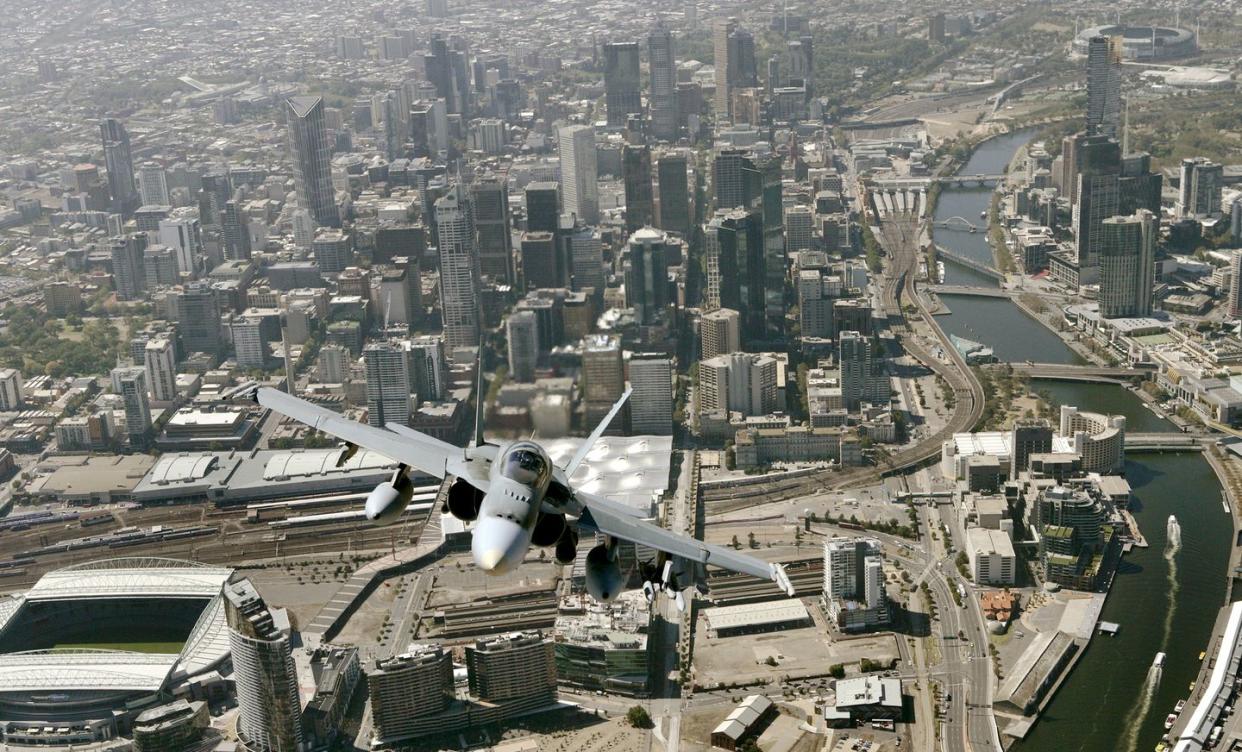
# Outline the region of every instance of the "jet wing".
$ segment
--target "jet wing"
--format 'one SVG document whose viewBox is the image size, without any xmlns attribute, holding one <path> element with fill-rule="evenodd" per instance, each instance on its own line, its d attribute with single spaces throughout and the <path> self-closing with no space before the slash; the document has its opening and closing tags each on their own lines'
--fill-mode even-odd
<svg viewBox="0 0 1242 752">
<path fill-rule="evenodd" d="M 252 396 L 260 405 L 352 444 L 376 452 L 421 472 L 441 479 L 467 463 L 464 450 L 430 436 L 408 429 L 400 434 L 350 420 L 330 410 L 269 387 L 259 387 Z"/>
<path fill-rule="evenodd" d="M 794 589 L 782 565 L 764 561 L 728 548 L 711 544 L 666 530 L 651 523 L 637 518 L 629 507 L 608 498 L 579 491 L 575 495 L 583 503 L 594 527 L 604 534 L 650 547 L 693 562 L 731 570 L 774 582 L 792 598 Z"/>
</svg>

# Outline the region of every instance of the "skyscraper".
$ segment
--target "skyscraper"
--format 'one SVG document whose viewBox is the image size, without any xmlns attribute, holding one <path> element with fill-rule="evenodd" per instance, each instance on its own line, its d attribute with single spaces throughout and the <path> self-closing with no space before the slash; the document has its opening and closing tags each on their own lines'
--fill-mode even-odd
<svg viewBox="0 0 1242 752">
<path fill-rule="evenodd" d="M 669 303 L 668 286 L 668 238 L 663 232 L 646 226 L 632 235 L 627 244 L 622 263 L 625 281 L 625 305 L 634 310 L 636 322 L 645 326 L 661 323 Z"/>
<path fill-rule="evenodd" d="M 156 402 L 167 403 L 174 402 L 177 398 L 175 353 L 172 341 L 163 337 L 147 341 L 144 350 L 144 366 L 152 400 Z"/>
<path fill-rule="evenodd" d="M 186 352 L 204 352 L 213 355 L 219 355 L 222 339 L 219 304 L 215 292 L 206 281 L 189 283 L 170 297 L 174 318 L 178 324 L 178 331 Z"/>
<path fill-rule="evenodd" d="M 1087 115 L 1087 135 L 1098 135 L 1117 136 L 1120 123 L 1121 107 L 1120 95 L 1121 87 L 1122 36 L 1095 36 L 1088 41 L 1087 68 L 1087 88 L 1088 92 Z"/>
<path fill-rule="evenodd" d="M 113 238 L 111 242 L 111 256 L 114 284 L 117 300 L 130 301 L 140 299 L 145 288 L 146 274 L 144 260 L 144 254 L 147 244 L 145 235 L 132 233 L 127 235 Z"/>
<path fill-rule="evenodd" d="M 706 359 L 741 350 L 740 318 L 736 309 L 720 308 L 703 314 L 700 319 L 701 358 Z"/>
<path fill-rule="evenodd" d="M 241 206 L 241 195 L 239 191 L 231 200 L 226 202 L 222 214 L 221 225 L 223 229 L 225 252 L 225 258 L 232 260 L 245 260 L 251 258 L 251 249 L 250 236 L 247 218 Z"/>
<path fill-rule="evenodd" d="M 509 377 L 515 381 L 526 383 L 534 381 L 534 377 L 540 350 L 536 314 L 529 310 L 514 311 L 508 318 L 506 324 Z"/>
<path fill-rule="evenodd" d="M 1237 318 L 1242 317 L 1242 250 L 1233 250 L 1230 257 L 1230 267 L 1231 273 L 1228 300 L 1228 313 L 1231 318 Z"/>
<path fill-rule="evenodd" d="M 677 137 L 676 64 L 672 33 L 661 24 L 648 36 L 648 53 L 650 76 L 649 100 L 651 115 L 651 132 L 656 139 L 666 141 L 675 141 Z"/>
<path fill-rule="evenodd" d="M 332 146 L 327 134 L 323 100 L 317 96 L 294 96 L 286 100 L 286 110 L 289 135 L 289 147 L 298 206 L 308 210 L 318 226 L 336 227 L 340 226 L 340 218 L 331 177 L 330 159 Z"/>
<path fill-rule="evenodd" d="M 723 121 L 728 119 L 730 115 L 731 97 L 729 73 L 731 65 L 729 57 L 730 47 L 729 41 L 731 35 L 736 27 L 735 19 L 717 19 L 713 24 L 713 45 L 714 51 L 713 62 L 715 86 L 714 102 L 717 121 Z"/>
<path fill-rule="evenodd" d="M 572 286 L 574 290 L 585 290 L 589 288 L 602 294 L 607 282 L 602 252 L 602 238 L 599 231 L 589 227 L 577 226 L 563 240 L 568 247 L 572 270 Z"/>
<path fill-rule="evenodd" d="M 841 331 L 838 340 L 842 396 L 846 409 L 852 411 L 857 410 L 861 402 L 886 403 L 890 400 L 891 389 L 888 377 L 884 373 L 882 359 L 877 351 L 877 343 L 870 337 L 855 331 Z"/>
<path fill-rule="evenodd" d="M 1182 217 L 1207 217 L 1219 215 L 1222 211 L 1223 166 L 1202 157 L 1183 159 L 1181 163 L 1178 210 Z"/>
<path fill-rule="evenodd" d="M 738 311 L 741 316 L 741 329 L 747 342 L 758 340 L 764 337 L 764 257 L 762 220 L 758 212 L 739 208 L 719 212 L 704 226 L 707 286 L 705 293 L 706 309 L 728 308 Z"/>
<path fill-rule="evenodd" d="M 478 261 L 473 206 L 466 192 L 459 183 L 435 203 L 435 214 L 439 237 L 440 265 L 440 291 L 445 343 L 451 354 L 458 348 L 478 346 L 479 342 L 480 326 L 478 293 L 479 287 Z"/>
<path fill-rule="evenodd" d="M 594 128 L 585 125 L 563 126 L 559 131 L 559 156 L 564 212 L 573 214 L 586 224 L 599 224 L 598 168 L 596 153 Z"/>
<path fill-rule="evenodd" d="M 785 234 L 789 253 L 811 249 L 813 240 L 814 214 L 811 207 L 803 205 L 796 205 L 786 208 L 784 212 Z"/>
<path fill-rule="evenodd" d="M 159 221 L 158 242 L 173 249 L 173 253 L 179 273 L 188 274 L 191 278 L 196 277 L 201 269 L 203 257 L 203 245 L 199 219 L 191 217 L 175 217 Z"/>
<path fill-rule="evenodd" d="M 1101 318 L 1112 318 L 1147 316 L 1151 314 L 1154 280 L 1155 248 L 1158 234 L 1158 224 L 1154 215 L 1145 209 L 1132 216 L 1114 216 L 1103 221 L 1101 230 L 1102 238 L 1099 261 L 1099 307 Z"/>
<path fill-rule="evenodd" d="M 443 712 L 454 699 L 454 689 L 452 655 L 436 645 L 412 645 L 409 651 L 376 663 L 375 669 L 367 672 L 367 683 L 372 717 L 375 726 L 374 741 L 392 747 L 396 742 L 415 738 L 426 733 L 426 728 L 422 723 L 424 718 Z"/>
<path fill-rule="evenodd" d="M 754 36 L 748 30 L 738 27 L 730 32 L 728 40 L 728 61 L 727 72 L 731 88 L 752 88 L 758 86 L 758 69 L 756 57 Z"/>
<path fill-rule="evenodd" d="M 138 178 L 142 206 L 155 205 L 166 206 L 170 204 L 166 173 L 161 165 L 155 162 L 145 162 L 139 167 Z"/>
<path fill-rule="evenodd" d="M 673 410 L 672 362 L 668 356 L 661 353 L 635 353 L 629 359 L 629 380 L 633 393 L 629 403 L 630 435 L 671 435 Z"/>
<path fill-rule="evenodd" d="M 149 438 L 152 423 L 149 402 L 145 368 L 132 367 L 119 367 L 112 370 L 111 375 L 113 390 L 122 397 L 126 421 L 126 430 L 130 445 L 136 449 L 145 448 Z"/>
<path fill-rule="evenodd" d="M 602 334 L 589 336 L 583 341 L 582 364 L 583 398 L 586 405 L 586 422 L 593 426 L 605 415 L 624 391 L 625 383 L 622 349 L 618 338 Z"/>
<path fill-rule="evenodd" d="M 640 55 L 638 42 L 625 42 L 623 43 L 605 43 L 603 47 L 604 57 L 604 74 L 607 123 L 610 128 L 624 127 L 630 115 L 642 113 L 641 100 Z"/>
<path fill-rule="evenodd" d="M 410 343 L 410 361 L 414 390 L 420 401 L 440 401 L 445 399 L 449 385 L 449 371 L 444 352 L 444 339 L 439 336 L 430 335 L 414 338 Z"/>
<path fill-rule="evenodd" d="M 381 273 L 380 296 L 381 313 L 387 325 L 402 325 L 409 327 L 418 323 L 422 316 L 421 292 L 419 278 L 419 267 L 416 260 L 410 259 L 404 264 L 394 269 L 386 269 Z"/>
<path fill-rule="evenodd" d="M 625 144 L 622 149 L 622 170 L 626 208 L 626 230 L 631 233 L 654 223 L 654 204 L 650 147 Z"/>
<path fill-rule="evenodd" d="M 511 284 L 514 280 L 512 260 L 513 256 L 511 236 L 507 178 L 490 174 L 474 181 L 469 188 L 474 208 L 478 245 L 479 262 L 481 274 L 496 283 Z"/>
<path fill-rule="evenodd" d="M 314 239 L 311 244 L 313 255 L 321 273 L 328 274 L 336 274 L 351 266 L 353 261 L 352 236 L 338 229 L 328 229 L 320 232 Z"/>
<path fill-rule="evenodd" d="M 527 184 L 525 191 L 526 217 L 526 229 L 530 232 L 543 232 L 556 233 L 559 228 L 560 204 L 560 185 L 554 181 L 534 182 Z"/>
<path fill-rule="evenodd" d="M 297 676 L 290 641 L 292 630 L 286 613 L 282 610 L 270 610 L 248 579 L 225 585 L 225 609 L 238 703 L 240 710 L 237 731 L 247 748 L 261 752 L 297 752 L 302 749 L 303 738 Z"/>
<path fill-rule="evenodd" d="M 685 151 L 670 151 L 660 154 L 657 160 L 658 213 L 657 226 L 666 231 L 678 233 L 683 237 L 689 237 L 692 221 L 689 180 L 687 169 L 687 156 Z"/>
<path fill-rule="evenodd" d="M 520 241 L 520 248 L 524 286 L 524 290 L 563 287 L 565 271 L 561 265 L 555 236 L 548 232 L 527 232 L 522 234 Z"/>
<path fill-rule="evenodd" d="M 405 348 L 399 342 L 374 342 L 364 347 L 363 356 L 366 378 L 368 415 L 368 424 L 379 428 L 389 424 L 408 425 L 412 406 L 409 371 L 409 357 Z"/>
<path fill-rule="evenodd" d="M 106 118 L 99 122 L 109 189 L 113 211 L 128 216 L 139 207 L 140 197 L 137 189 L 129 135 L 123 123 L 116 118 Z"/>
</svg>

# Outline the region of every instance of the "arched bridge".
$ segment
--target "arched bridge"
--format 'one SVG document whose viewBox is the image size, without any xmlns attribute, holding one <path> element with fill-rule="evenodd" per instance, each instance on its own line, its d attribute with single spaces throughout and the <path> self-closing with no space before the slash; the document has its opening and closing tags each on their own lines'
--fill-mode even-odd
<svg viewBox="0 0 1242 752">
<path fill-rule="evenodd" d="M 965 218 L 960 216 L 954 216 L 943 220 L 938 220 L 934 222 L 934 226 L 955 229 L 965 229 L 971 231 L 977 231 L 982 228 Z"/>
</svg>

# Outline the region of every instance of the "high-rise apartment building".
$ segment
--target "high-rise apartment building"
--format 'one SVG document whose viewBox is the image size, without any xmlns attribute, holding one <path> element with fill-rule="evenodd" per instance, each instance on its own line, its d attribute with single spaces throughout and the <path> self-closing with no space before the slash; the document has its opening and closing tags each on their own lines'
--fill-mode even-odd
<svg viewBox="0 0 1242 752">
<path fill-rule="evenodd" d="M 1089 39 L 1087 58 L 1087 88 L 1088 92 L 1087 115 L 1087 135 L 1102 135 L 1116 137 L 1119 131 L 1121 111 L 1121 86 L 1122 36 L 1096 36 Z"/>
<path fill-rule="evenodd" d="M 364 348 L 363 353 L 367 392 L 368 424 L 380 428 L 390 424 L 408 425 L 412 409 L 408 352 L 400 342 L 373 342 Z"/>
<path fill-rule="evenodd" d="M 1233 250 L 1230 257 L 1230 285 L 1228 299 L 1229 315 L 1232 319 L 1242 317 L 1242 250 Z"/>
<path fill-rule="evenodd" d="M 706 359 L 741 350 L 740 317 L 738 311 L 728 308 L 720 308 L 703 314 L 700 319 L 701 358 Z"/>
<path fill-rule="evenodd" d="M 480 322 L 478 258 L 473 204 L 459 183 L 435 203 L 435 213 L 439 236 L 440 256 L 440 291 L 445 343 L 450 353 L 461 347 L 475 347 L 479 344 Z"/>
<path fill-rule="evenodd" d="M 270 609 L 249 581 L 245 579 L 225 585 L 225 609 L 238 703 L 240 709 L 237 730 L 246 747 L 257 752 L 301 752 L 304 743 L 297 675 L 291 648 L 292 630 L 285 611 Z"/>
<path fill-rule="evenodd" d="M 376 663 L 375 669 L 367 672 L 367 682 L 375 742 L 389 747 L 399 742 L 416 738 L 427 733 L 426 718 L 446 711 L 454 697 L 452 654 L 435 645 L 412 645 L 409 651 Z"/>
<path fill-rule="evenodd" d="M 838 345 L 841 374 L 842 397 L 847 410 L 856 410 L 861 402 L 888 403 L 891 396 L 891 389 L 888 377 L 884 373 L 883 359 L 878 352 L 879 344 L 870 337 L 855 331 L 840 331 L 838 339 Z"/>
<path fill-rule="evenodd" d="M 630 233 L 654 223 L 654 200 L 650 148 L 644 145 L 639 146 L 627 144 L 622 149 L 622 171 L 626 209 L 626 230 Z"/>
<path fill-rule="evenodd" d="M 642 111 L 641 103 L 640 52 L 638 42 L 626 42 L 622 43 L 605 43 L 603 47 L 605 98 L 607 123 L 610 128 L 620 128 L 625 126 L 630 115 L 641 115 Z"/>
<path fill-rule="evenodd" d="M 112 370 L 111 375 L 113 390 L 122 397 L 126 421 L 126 431 L 131 446 L 140 449 L 145 447 L 149 439 L 152 422 L 149 403 L 145 368 L 132 367 L 119 367 Z"/>
<path fill-rule="evenodd" d="M 630 435 L 672 435 L 673 398 L 673 370 L 671 358 L 661 353 L 634 353 L 629 360 L 629 382 L 633 391 L 629 403 Z"/>
<path fill-rule="evenodd" d="M 592 225 L 599 223 L 598 167 L 596 153 L 594 128 L 584 125 L 561 127 L 558 133 L 559 143 L 558 147 L 564 212 L 572 214 L 584 223 Z"/>
<path fill-rule="evenodd" d="M 1223 165 L 1200 157 L 1181 160 L 1178 208 L 1179 215 L 1185 217 L 1204 217 L 1219 216 L 1222 212 Z"/>
<path fill-rule="evenodd" d="M 506 321 L 506 328 L 509 377 L 515 381 L 525 383 L 533 382 L 540 352 L 540 346 L 536 314 L 529 310 L 520 310 L 512 313 Z"/>
<path fill-rule="evenodd" d="M 99 122 L 107 176 L 108 186 L 114 212 L 127 216 L 133 213 L 140 205 L 140 197 L 137 188 L 129 135 L 123 123 L 116 118 L 106 118 Z"/>
<path fill-rule="evenodd" d="M 10 412 L 20 409 L 23 401 L 23 380 L 20 371 L 12 368 L 0 369 L 0 411 Z"/>
<path fill-rule="evenodd" d="M 557 694 L 555 661 L 553 643 L 537 631 L 526 631 L 480 639 L 465 648 L 470 693 L 486 702 L 505 704 L 511 712 L 545 707 L 555 702 Z"/>
<path fill-rule="evenodd" d="M 474 219 L 477 236 L 480 274 L 499 284 L 512 284 L 514 279 L 507 178 L 502 176 L 488 175 L 475 180 L 469 188 L 474 211 Z"/>
<path fill-rule="evenodd" d="M 317 96 L 294 96 L 286 100 L 286 111 L 289 136 L 289 150 L 292 163 L 297 205 L 309 211 L 318 226 L 339 227 L 340 218 L 332 182 L 330 161 L 332 145 L 328 138 L 323 99 Z"/>
<path fill-rule="evenodd" d="M 777 379 L 777 362 L 770 355 L 735 352 L 702 360 L 699 365 L 698 413 L 738 411 L 747 416 L 766 415 L 778 410 Z"/>
<path fill-rule="evenodd" d="M 888 622 L 889 614 L 884 582 L 882 547 L 878 540 L 867 538 L 833 538 L 824 543 L 824 599 L 831 617 L 845 630 L 857 630 Z"/>
<path fill-rule="evenodd" d="M 676 64 L 672 34 L 662 23 L 648 36 L 648 58 L 650 74 L 649 98 L 651 118 L 651 133 L 656 139 L 664 141 L 676 141 L 678 131 L 676 93 Z"/>
<path fill-rule="evenodd" d="M 1103 221 L 1099 261 L 1099 307 L 1101 318 L 1111 318 L 1149 316 L 1152 311 L 1154 280 L 1155 252 L 1159 233 L 1157 218 L 1148 210 L 1140 210 L 1135 215 L 1111 217 Z"/>
<path fill-rule="evenodd" d="M 149 340 L 144 347 L 144 366 L 152 400 L 158 403 L 173 403 L 177 397 L 175 347 L 169 338 L 161 338 Z"/>
</svg>

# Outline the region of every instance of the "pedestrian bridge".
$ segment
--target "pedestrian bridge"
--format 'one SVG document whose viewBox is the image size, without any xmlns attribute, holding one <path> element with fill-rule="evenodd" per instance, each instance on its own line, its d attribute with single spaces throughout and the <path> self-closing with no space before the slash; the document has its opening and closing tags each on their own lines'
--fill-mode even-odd
<svg viewBox="0 0 1242 752">
<path fill-rule="evenodd" d="M 923 289 L 942 295 L 972 296 L 977 297 L 1004 298 L 1010 297 L 1010 293 L 1006 290 L 998 288 L 958 285 L 929 285 Z"/>
<path fill-rule="evenodd" d="M 1006 276 L 991 266 L 970 258 L 960 253 L 936 244 L 936 251 L 937 256 L 977 272 L 991 277 L 999 281 L 1004 281 Z"/>
</svg>

